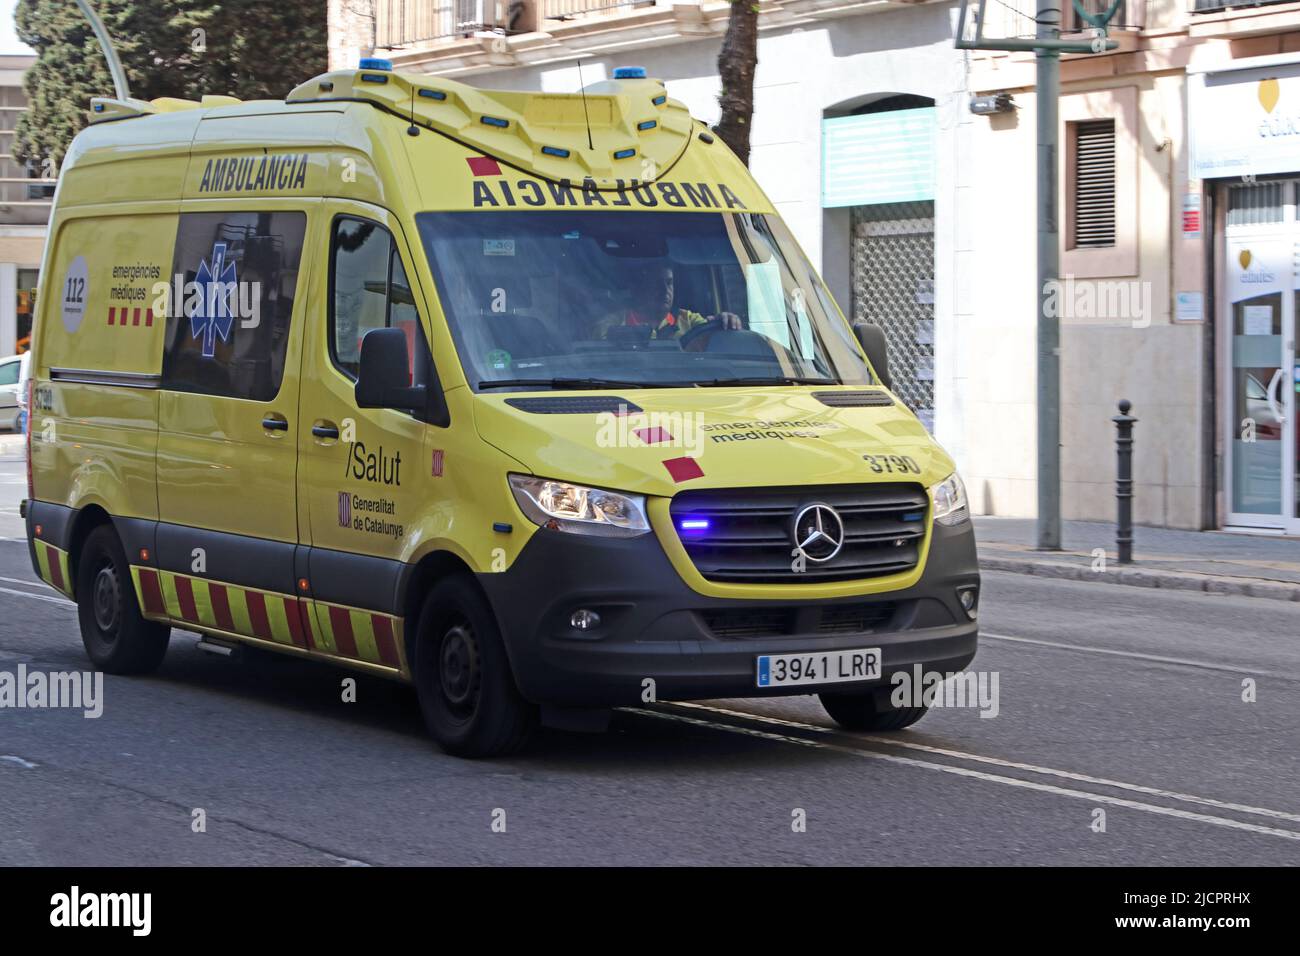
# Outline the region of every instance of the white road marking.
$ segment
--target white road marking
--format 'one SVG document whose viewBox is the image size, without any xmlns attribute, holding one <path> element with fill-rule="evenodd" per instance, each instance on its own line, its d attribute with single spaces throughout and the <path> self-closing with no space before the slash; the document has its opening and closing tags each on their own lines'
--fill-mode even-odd
<svg viewBox="0 0 1300 956">
<path fill-rule="evenodd" d="M 28 761 L 21 757 L 10 755 L 0 755 L 0 761 L 14 763 L 26 769 L 33 769 L 38 767 L 38 764 Z"/>
<path fill-rule="evenodd" d="M 52 595 L 36 594 L 35 593 L 8 588 L 0 587 L 0 593 L 15 595 L 54 604 L 71 607 L 75 607 L 75 602 L 63 597 L 56 597 Z"/>
<path fill-rule="evenodd" d="M 1078 773 L 933 746 L 880 735 L 858 734 L 791 720 L 687 702 L 672 702 L 672 706 L 696 709 L 816 732 L 828 736 L 848 736 L 854 740 L 862 740 L 898 748 L 918 751 L 1050 776 L 1184 802 L 1300 823 L 1300 814 L 1234 803 Z"/>
<path fill-rule="evenodd" d="M 1300 675 L 1268 673 L 1258 668 L 1245 668 L 1188 659 L 1113 649 L 1030 638 L 980 632 L 980 638 L 1043 646 L 1072 651 L 1123 657 L 1142 660 L 1243 674 L 1255 677 L 1263 676 L 1280 678 L 1288 680 L 1300 680 Z"/>
<path fill-rule="evenodd" d="M 44 582 L 38 579 L 22 579 L 4 576 L 0 576 L 0 581 L 36 587 L 49 587 Z"/>
<path fill-rule="evenodd" d="M 1300 841 L 1300 832 L 1255 824 L 1110 796 L 993 774 L 971 769 L 843 746 L 755 729 L 714 722 L 662 711 L 622 708 L 631 712 L 684 723 L 854 756 L 939 772 L 1097 803 L 1259 834 Z"/>
</svg>

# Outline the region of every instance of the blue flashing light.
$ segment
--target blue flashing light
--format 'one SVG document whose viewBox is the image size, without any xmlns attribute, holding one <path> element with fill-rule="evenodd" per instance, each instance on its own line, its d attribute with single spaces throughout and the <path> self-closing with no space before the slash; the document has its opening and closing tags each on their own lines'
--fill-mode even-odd
<svg viewBox="0 0 1300 956">
<path fill-rule="evenodd" d="M 614 80 L 633 79 L 645 79 L 647 75 L 645 68 L 638 66 L 624 66 L 615 68 L 612 75 Z"/>
<path fill-rule="evenodd" d="M 613 157 L 617 160 L 630 158 L 636 155 L 636 150 L 633 148 L 619 150 L 614 152 Z"/>
<path fill-rule="evenodd" d="M 541 151 L 544 154 L 561 158 L 568 158 L 570 155 L 570 151 L 566 149 L 550 146 L 543 146 Z"/>
<path fill-rule="evenodd" d="M 644 121 L 637 124 L 637 128 L 639 131 L 643 131 L 655 128 L 657 125 L 657 120 L 647 120 L 649 121 Z"/>
<path fill-rule="evenodd" d="M 380 84 L 386 84 L 389 78 L 385 75 L 377 73 L 362 73 L 359 78 L 364 82 Z"/>
<path fill-rule="evenodd" d="M 96 103 L 92 105 L 95 112 L 104 112 L 106 108 L 104 103 Z"/>
<path fill-rule="evenodd" d="M 710 521 L 706 518 L 700 518 L 696 519 L 682 519 L 679 523 L 680 530 L 684 532 L 693 531 L 707 531 L 710 526 Z"/>
<path fill-rule="evenodd" d="M 657 96 L 652 99 L 652 104 L 656 106 L 661 106 L 665 104 L 667 100 L 666 94 L 662 94 Z"/>
<path fill-rule="evenodd" d="M 392 72 L 393 66 L 390 60 L 382 58 L 370 57 L 366 57 L 359 60 L 359 70 L 375 70 L 379 71 Z"/>
<path fill-rule="evenodd" d="M 504 119 L 490 116 L 481 116 L 481 122 L 482 124 L 500 128 L 507 128 L 509 125 L 509 121 Z"/>
<path fill-rule="evenodd" d="M 901 521 L 910 522 L 922 521 L 924 517 L 924 512 L 914 512 L 902 515 Z"/>
<path fill-rule="evenodd" d="M 440 101 L 447 99 L 447 94 L 443 91 L 427 89 L 418 89 L 418 95 L 423 98 L 428 98 Z"/>
</svg>

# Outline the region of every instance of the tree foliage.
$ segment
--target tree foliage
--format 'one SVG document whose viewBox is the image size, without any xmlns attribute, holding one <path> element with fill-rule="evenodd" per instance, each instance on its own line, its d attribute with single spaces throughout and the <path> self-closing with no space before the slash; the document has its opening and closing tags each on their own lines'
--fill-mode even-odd
<svg viewBox="0 0 1300 956">
<path fill-rule="evenodd" d="M 284 97 L 294 86 L 327 69 L 327 12 L 324 0 L 101 0 L 91 0 L 112 39 L 135 99 L 169 96 L 196 99 L 205 94 L 225 94 L 247 99 Z M 19 119 L 13 147 L 18 160 L 48 161 L 56 170 L 72 138 L 86 123 L 91 96 L 114 96 L 114 89 L 107 63 L 91 28 L 73 0 L 19 0 L 14 17 L 19 37 L 37 52 L 37 61 L 23 79 L 30 109 Z"/>
</svg>

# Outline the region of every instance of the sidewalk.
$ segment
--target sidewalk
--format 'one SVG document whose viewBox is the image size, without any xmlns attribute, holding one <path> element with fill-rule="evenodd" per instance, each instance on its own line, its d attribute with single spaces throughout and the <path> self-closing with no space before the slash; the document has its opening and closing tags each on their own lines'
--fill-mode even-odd
<svg viewBox="0 0 1300 956">
<path fill-rule="evenodd" d="M 1036 524 L 1033 519 L 974 517 L 981 568 L 1077 580 L 1300 601 L 1300 538 L 1138 527 L 1134 529 L 1133 564 L 1121 567 L 1116 561 L 1115 526 L 1107 522 L 1063 521 L 1063 552 L 1042 552 L 1035 550 Z M 1097 569 L 1094 548 L 1105 549 L 1105 570 Z"/>
</svg>

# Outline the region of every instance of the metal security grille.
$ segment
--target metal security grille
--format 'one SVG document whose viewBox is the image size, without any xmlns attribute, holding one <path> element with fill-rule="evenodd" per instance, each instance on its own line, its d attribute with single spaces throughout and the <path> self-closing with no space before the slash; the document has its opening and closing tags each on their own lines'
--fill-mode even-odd
<svg viewBox="0 0 1300 956">
<path fill-rule="evenodd" d="M 1074 127 L 1074 155 L 1072 248 L 1113 247 L 1115 242 L 1115 128 L 1113 120 L 1078 122 Z"/>
<path fill-rule="evenodd" d="M 885 331 L 894 390 L 928 427 L 933 428 L 934 388 L 934 209 L 932 201 L 854 207 L 852 211 L 852 321 L 876 324 Z"/>
<path fill-rule="evenodd" d="M 1227 226 L 1236 226 L 1281 223 L 1284 217 L 1284 183 L 1274 181 L 1230 186 L 1228 198 Z"/>
</svg>

